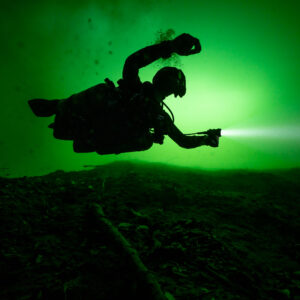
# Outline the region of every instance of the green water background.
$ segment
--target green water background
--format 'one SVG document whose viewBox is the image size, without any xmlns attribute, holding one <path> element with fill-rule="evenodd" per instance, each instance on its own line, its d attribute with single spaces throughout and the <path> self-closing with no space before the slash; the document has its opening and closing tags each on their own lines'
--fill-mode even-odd
<svg viewBox="0 0 300 300">
<path fill-rule="evenodd" d="M 17 1 L 3 3 L 0 11 L 1 63 L 0 158 L 0 176 L 40 175 L 59 169 L 66 170 L 80 170 L 85 165 L 96 165 L 122 160 L 155 162 L 206 169 L 267 169 L 300 167 L 300 161 L 300 106 L 298 93 L 300 82 L 300 34 L 299 1 L 269 1 L 265 0 L 243 1 L 144 1 L 78 1 Z M 157 41 L 160 31 L 169 31 L 177 35 L 186 32 L 200 38 L 203 49 L 200 54 L 184 57 L 174 57 L 167 61 L 158 61 L 140 71 L 141 81 L 150 80 L 157 70 L 167 64 L 183 69 L 187 79 L 187 95 L 179 100 L 171 95 L 166 101 L 175 114 L 175 124 L 185 133 L 213 128 L 236 129 L 274 129 L 285 128 L 284 133 L 254 137 L 222 137 L 219 148 L 202 147 L 189 150 L 181 148 L 167 137 L 163 146 L 156 145 L 148 151 L 104 156 L 94 154 L 77 154 L 73 152 L 71 142 L 54 139 L 48 126 L 54 118 L 37 118 L 31 112 L 27 104 L 28 99 L 37 98 L 54 99 L 67 97 L 101 82 L 107 77 L 115 82 L 121 77 L 124 61 L 130 54 Z"/>
</svg>

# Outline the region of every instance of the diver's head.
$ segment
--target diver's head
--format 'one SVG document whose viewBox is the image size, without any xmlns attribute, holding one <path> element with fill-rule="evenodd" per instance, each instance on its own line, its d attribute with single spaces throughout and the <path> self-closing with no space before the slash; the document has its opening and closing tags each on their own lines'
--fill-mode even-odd
<svg viewBox="0 0 300 300">
<path fill-rule="evenodd" d="M 186 81 L 184 73 L 181 70 L 174 67 L 164 67 L 157 72 L 153 78 L 152 82 L 155 90 L 162 98 L 162 100 L 166 97 L 172 94 L 176 97 L 178 96 L 182 97 L 185 95 L 186 91 Z"/>
</svg>

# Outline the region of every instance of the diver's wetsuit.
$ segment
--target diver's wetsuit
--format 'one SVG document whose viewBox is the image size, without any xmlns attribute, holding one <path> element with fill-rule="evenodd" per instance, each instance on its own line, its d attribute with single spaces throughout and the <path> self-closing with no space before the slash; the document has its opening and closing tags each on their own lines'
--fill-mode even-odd
<svg viewBox="0 0 300 300">
<path fill-rule="evenodd" d="M 149 82 L 142 83 L 138 75 L 139 69 L 162 57 L 167 58 L 172 54 L 172 45 L 170 41 L 164 41 L 159 44 L 148 46 L 130 55 L 126 60 L 123 71 L 123 78 L 118 81 L 119 86 L 108 88 L 106 84 L 100 84 L 60 101 L 54 124 L 54 137 L 61 139 L 67 139 L 74 140 L 73 148 L 75 152 L 96 152 L 100 154 L 121 153 L 126 152 L 147 150 L 155 143 L 162 144 L 164 135 L 167 135 L 179 145 L 184 148 L 194 148 L 205 144 L 205 137 L 193 136 L 186 136 L 175 126 L 170 117 L 163 109 L 162 104 L 155 99 L 153 85 Z M 154 133 L 150 132 L 150 128 L 154 129 Z"/>
</svg>

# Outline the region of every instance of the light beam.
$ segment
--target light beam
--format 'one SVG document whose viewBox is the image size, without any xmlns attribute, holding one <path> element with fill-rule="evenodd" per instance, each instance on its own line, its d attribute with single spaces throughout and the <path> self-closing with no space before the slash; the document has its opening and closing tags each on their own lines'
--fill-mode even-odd
<svg viewBox="0 0 300 300">
<path fill-rule="evenodd" d="M 236 138 L 234 137 L 243 138 L 264 138 L 289 139 L 300 140 L 300 127 L 281 127 L 277 128 L 275 127 L 269 128 L 265 128 L 261 127 L 263 128 L 245 128 L 241 129 L 237 128 L 229 129 L 222 129 L 222 136 Z"/>
</svg>

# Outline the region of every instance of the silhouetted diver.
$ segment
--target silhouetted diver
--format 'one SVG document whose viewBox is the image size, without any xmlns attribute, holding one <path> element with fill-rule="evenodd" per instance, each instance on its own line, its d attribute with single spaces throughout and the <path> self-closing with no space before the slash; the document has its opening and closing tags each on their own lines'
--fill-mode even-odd
<svg viewBox="0 0 300 300">
<path fill-rule="evenodd" d="M 218 148 L 219 136 L 215 134 L 204 136 L 189 136 L 182 133 L 175 125 L 172 119 L 163 109 L 163 100 L 170 95 L 183 97 L 186 92 L 186 79 L 184 74 L 181 70 L 174 67 L 165 67 L 159 70 L 153 78 L 152 83 L 147 81 L 142 83 L 138 74 L 140 69 L 161 58 L 169 58 L 173 52 L 185 56 L 201 52 L 201 46 L 198 39 L 188 34 L 184 33 L 174 39 L 146 47 L 134 53 L 127 58 L 123 70 L 123 78 L 118 81 L 118 88 L 107 77 L 104 82 L 64 99 L 60 100 L 35 99 L 27 101 L 36 116 L 45 117 L 55 115 L 55 121 L 48 127 L 53 129 L 54 138 L 65 140 L 73 140 L 73 150 L 79 153 L 95 151 L 99 154 L 108 154 L 147 150 L 155 143 L 163 144 L 164 136 L 167 135 L 179 145 L 184 148 L 193 148 L 205 145 Z"/>
</svg>

